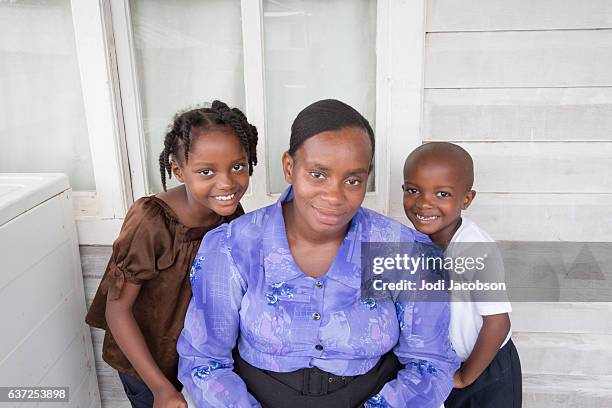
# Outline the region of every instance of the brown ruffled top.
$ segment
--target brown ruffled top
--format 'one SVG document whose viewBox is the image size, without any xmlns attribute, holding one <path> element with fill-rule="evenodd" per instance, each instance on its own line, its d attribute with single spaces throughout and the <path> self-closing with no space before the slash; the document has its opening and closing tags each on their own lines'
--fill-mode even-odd
<svg viewBox="0 0 612 408">
<path fill-rule="evenodd" d="M 204 234 L 216 226 L 189 228 L 180 223 L 172 209 L 162 199 L 152 196 L 139 199 L 129 209 L 118 237 L 113 245 L 113 252 L 99 287 L 87 314 L 86 321 L 89 325 L 106 330 L 103 347 L 103 360 L 118 371 L 140 378 L 117 344 L 108 328 L 105 316 L 106 298 L 117 299 L 126 281 L 143 285 L 132 310 L 154 360 L 166 376 L 175 386 L 180 387 L 177 377 L 178 357 L 176 350 L 177 339 L 183 327 L 184 319 L 191 296 L 189 272 Z M 224 218 L 222 222 L 228 222 L 244 213 L 240 205 L 234 215 Z"/>
</svg>

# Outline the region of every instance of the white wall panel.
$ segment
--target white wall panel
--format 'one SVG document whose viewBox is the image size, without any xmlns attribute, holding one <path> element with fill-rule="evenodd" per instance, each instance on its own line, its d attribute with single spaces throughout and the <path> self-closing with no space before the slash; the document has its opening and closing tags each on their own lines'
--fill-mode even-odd
<svg viewBox="0 0 612 408">
<path fill-rule="evenodd" d="M 532 373 L 545 373 L 552 374 L 562 372 L 577 375 L 608 375 L 612 364 L 612 350 L 609 346 L 612 342 L 612 334 L 602 335 L 578 333 L 552 333 L 548 334 L 525 332 L 513 332 L 513 339 L 520 351 L 522 370 Z M 612 319 L 612 312 L 607 317 Z"/>
<path fill-rule="evenodd" d="M 474 220 L 496 240 L 517 241 L 575 241 L 608 242 L 612 240 L 612 194 L 501 194 L 479 193 L 476 197 L 466 215 Z"/>
<path fill-rule="evenodd" d="M 560 333 L 571 333 L 612 334 L 612 303 L 536 303 L 531 303 L 513 303 L 512 321 L 513 331 L 526 331 L 537 333 L 555 332 Z"/>
<path fill-rule="evenodd" d="M 28 386 L 40 385 L 51 386 L 68 386 L 79 400 L 70 399 L 72 406 L 99 406 L 100 400 L 95 375 L 94 361 L 89 330 L 84 321 L 85 301 L 70 191 L 51 183 L 45 184 L 42 176 L 37 183 L 27 184 L 27 180 L 36 179 L 30 175 L 24 175 L 20 177 L 4 175 L 2 187 L 16 185 L 21 187 L 14 202 L 26 202 L 29 196 L 40 194 L 47 198 L 22 207 L 25 212 L 16 212 L 17 216 L 0 225 L 0 254 L 3 260 L 2 280 L 0 284 L 0 307 L 4 329 L 0 342 L 0 384 Z M 7 213 L 11 208 L 12 200 L 4 199 L 0 212 Z M 60 179 L 66 176 L 54 175 Z M 77 402 L 87 401 L 86 405 Z"/>
<path fill-rule="evenodd" d="M 612 155 L 612 2 L 608 0 L 462 0 L 427 0 L 425 89 L 423 107 L 422 141 L 448 141 L 458 143 L 471 152 L 476 164 L 475 187 L 479 194 L 466 214 L 499 241 L 612 241 L 612 184 L 610 160 Z M 512 323 L 515 341 L 523 366 L 523 406 L 543 408 L 610 406 L 612 397 L 609 344 L 612 333 L 612 306 L 608 303 L 513 303 Z M 565 259 L 572 256 L 572 250 L 565 248 L 559 255 Z M 392 214 L 404 220 L 403 214 Z"/>
<path fill-rule="evenodd" d="M 63 225 L 65 221 L 62 217 L 62 203 L 58 200 L 53 200 L 46 205 L 37 207 L 29 211 L 30 221 L 26 223 L 18 222 L 10 222 L 2 225 L 2 232 L 11 238 L 12 245 L 0 245 L 0 257 L 3 263 L 3 269 L 0 275 L 0 292 L 24 270 L 29 269 L 38 259 L 29 255 L 35 253 L 43 255 L 50 253 L 69 238 L 69 232 Z M 47 231 L 57 231 L 56 234 L 39 233 L 42 224 Z"/>
<path fill-rule="evenodd" d="M 67 348 L 61 353 L 56 356 L 57 360 L 53 366 L 41 380 L 40 384 L 56 386 L 61 386 L 65 384 L 76 384 L 76 387 L 72 387 L 71 392 L 76 392 L 83 384 L 83 380 L 87 379 L 89 373 L 93 371 L 94 362 L 87 359 L 87 348 L 91 349 L 90 344 L 85 344 L 85 340 L 77 334 Z"/>
<path fill-rule="evenodd" d="M 427 5 L 427 32 L 444 31 L 478 31 L 515 30 L 540 30 L 563 29 L 612 28 L 612 3 L 608 0 L 511 0 L 428 0 Z"/>
<path fill-rule="evenodd" d="M 79 302 L 75 296 L 70 296 L 67 301 L 60 304 L 50 315 L 34 328 L 33 332 L 22 341 L 17 349 L 13 350 L 2 362 L 2 369 L 0 369 L 0 384 L 38 384 L 44 376 L 57 362 L 73 339 L 77 336 L 82 326 L 83 316 L 78 311 Z M 9 370 L 8 367 L 20 367 L 20 370 Z M 34 360 L 37 364 L 30 364 Z"/>
<path fill-rule="evenodd" d="M 533 87 L 611 86 L 612 85 L 612 30 L 563 31 L 488 32 L 468 33 L 431 33 L 426 36 L 426 57 L 427 69 L 425 79 L 425 88 Z"/>
<path fill-rule="evenodd" d="M 90 391 L 99 385 L 97 385 L 97 380 L 94 376 L 90 376 L 86 378 L 78 389 L 71 393 L 71 396 L 68 408 L 78 408 L 97 407 L 101 406 L 100 403 L 99 397 Z M 118 407 L 112 407 L 115 408 L 120 408 Z"/>
<path fill-rule="evenodd" d="M 35 332 L 40 322 L 53 312 L 48 305 L 60 305 L 69 293 L 73 291 L 74 287 L 67 284 L 72 277 L 72 268 L 66 266 L 72 254 L 70 245 L 64 244 L 54 251 L 44 262 L 40 262 L 20 275 L 18 279 L 14 280 L 1 291 L 0 302 L 0 310 L 13 310 L 13 318 L 3 321 L 4 335 L 0 337 L 0 361 L 7 357 L 30 332 Z M 34 294 L 28 302 L 22 303 L 23 296 L 29 293 Z M 22 308 L 15 309 L 14 305 L 22 304 Z"/>
<path fill-rule="evenodd" d="M 474 143 L 458 143 L 472 155 L 475 165 L 475 190 L 483 192 L 516 193 L 612 193 L 612 176 L 610 161 L 612 157 L 612 142 L 590 143 L 577 142 L 573 143 L 556 142 L 544 143 L 516 142 L 496 142 Z"/>
<path fill-rule="evenodd" d="M 424 140 L 468 141 L 473 140 L 505 141 L 512 140 L 530 141 L 535 140 L 557 141 L 566 140 L 605 140 L 612 141 L 612 88 L 513 88 L 508 89 L 429 89 L 425 91 L 424 108 L 424 125 L 423 136 Z"/>
</svg>

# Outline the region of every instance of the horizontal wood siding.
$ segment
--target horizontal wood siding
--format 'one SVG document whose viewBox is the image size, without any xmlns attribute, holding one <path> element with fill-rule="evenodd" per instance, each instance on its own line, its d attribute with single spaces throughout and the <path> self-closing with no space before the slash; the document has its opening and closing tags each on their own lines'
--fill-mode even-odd
<svg viewBox="0 0 612 408">
<path fill-rule="evenodd" d="M 570 0 L 427 0 L 425 55 L 426 61 L 422 132 L 422 142 L 443 141 L 458 143 L 473 155 L 476 170 L 475 187 L 478 193 L 467 214 L 499 241 L 514 241 L 513 245 L 527 245 L 516 241 L 612 241 L 612 69 L 612 2 L 605 0 L 574 1 Z M 609 303 L 513 303 L 512 325 L 523 368 L 523 407 L 551 408 L 592 406 L 597 407 L 612 406 L 612 357 L 609 346 L 612 339 L 612 307 Z"/>
<path fill-rule="evenodd" d="M 612 86 L 612 29 L 599 30 L 521 31 L 499 32 L 461 32 L 429 33 L 426 37 L 426 73 L 425 80 L 426 88 L 453 88 L 568 87 Z"/>
<path fill-rule="evenodd" d="M 427 0 L 427 32 L 454 31 L 487 31 L 510 30 L 542 30 L 612 28 L 612 2 L 607 0 L 466 0 Z"/>
<path fill-rule="evenodd" d="M 424 136 L 427 141 L 445 140 L 454 141 L 612 141 L 612 87 L 595 87 L 593 88 L 513 88 L 491 89 L 426 89 L 424 97 Z"/>
</svg>

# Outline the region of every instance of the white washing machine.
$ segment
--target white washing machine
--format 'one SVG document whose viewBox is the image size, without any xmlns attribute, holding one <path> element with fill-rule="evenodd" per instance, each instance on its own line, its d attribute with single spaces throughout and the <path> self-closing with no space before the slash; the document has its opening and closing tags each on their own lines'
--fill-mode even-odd
<svg viewBox="0 0 612 408">
<path fill-rule="evenodd" d="M 16 174 L 0 173 L 0 327 L 0 387 L 52 386 L 69 388 L 69 401 L 50 405 L 72 407 L 97 407 L 101 406 L 89 327 L 83 322 L 86 308 L 77 238 L 70 189 L 66 176 L 61 174 Z M 20 407 L 31 404 L 15 403 Z"/>
</svg>

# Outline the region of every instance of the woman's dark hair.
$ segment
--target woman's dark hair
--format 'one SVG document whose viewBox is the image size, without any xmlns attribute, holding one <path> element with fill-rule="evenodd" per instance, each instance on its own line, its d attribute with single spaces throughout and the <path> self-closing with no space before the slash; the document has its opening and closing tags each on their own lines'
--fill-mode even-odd
<svg viewBox="0 0 612 408">
<path fill-rule="evenodd" d="M 302 110 L 295 119 L 291 127 L 290 145 L 288 152 L 292 157 L 305 141 L 311 137 L 322 132 L 339 130 L 345 128 L 358 128 L 364 130 L 367 134 L 370 140 L 372 151 L 372 157 L 374 157 L 374 150 L 375 146 L 374 133 L 368 121 L 356 110 L 350 106 L 340 101 L 333 99 L 327 99 L 315 102 Z"/>
<path fill-rule="evenodd" d="M 164 148 L 159 157 L 159 164 L 162 186 L 166 192 L 166 172 L 169 178 L 172 178 L 171 165 L 171 157 L 175 160 L 183 160 L 188 161 L 190 147 L 193 139 L 201 132 L 214 128 L 224 127 L 236 134 L 247 155 L 249 167 L 249 175 L 253 174 L 253 168 L 257 163 L 257 156 L 256 149 L 258 138 L 258 133 L 256 127 L 250 124 L 244 114 L 237 108 L 230 109 L 225 103 L 215 100 L 210 108 L 200 108 L 178 113 L 175 117 L 171 126 L 164 139 Z M 193 132 L 194 128 L 198 132 Z"/>
</svg>

